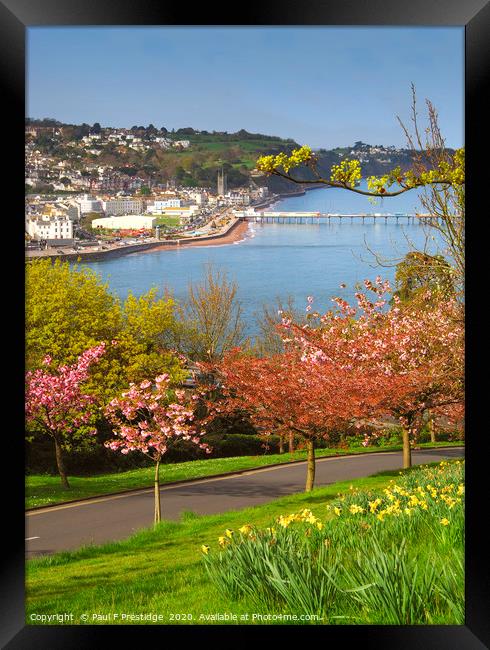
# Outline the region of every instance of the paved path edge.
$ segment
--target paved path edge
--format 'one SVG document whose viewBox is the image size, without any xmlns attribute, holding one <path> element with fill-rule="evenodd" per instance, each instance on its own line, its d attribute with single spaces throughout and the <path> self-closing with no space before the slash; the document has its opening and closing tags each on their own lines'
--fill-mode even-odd
<svg viewBox="0 0 490 650">
<path fill-rule="evenodd" d="M 293 465 L 307 462 L 307 460 L 295 460 L 285 462 L 244 469 L 188 479 L 161 483 L 160 488 L 185 484 L 191 484 L 198 481 L 209 480 L 225 477 L 237 476 L 247 473 L 252 473 L 266 470 L 270 468 Z M 93 501 L 94 502 L 107 497 L 127 494 L 128 495 L 153 491 L 154 485 L 150 486 L 119 491 L 115 492 L 105 493 L 98 495 L 54 503 L 25 509 L 26 513 L 42 510 L 68 504 L 73 504 Z M 346 458 L 358 456 L 367 456 L 375 454 L 389 454 L 398 453 L 402 448 L 394 450 L 384 450 L 369 452 L 355 452 L 348 454 L 336 454 L 317 458 L 316 462 L 340 458 Z M 433 450 L 456 449 L 464 449 L 466 445 L 452 445 L 454 446 L 417 448 L 411 449 L 417 451 Z"/>
</svg>

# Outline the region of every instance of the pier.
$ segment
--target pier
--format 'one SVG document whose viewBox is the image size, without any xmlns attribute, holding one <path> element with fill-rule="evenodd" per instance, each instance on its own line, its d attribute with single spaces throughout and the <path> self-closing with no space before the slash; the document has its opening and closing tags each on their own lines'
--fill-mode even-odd
<svg viewBox="0 0 490 650">
<path fill-rule="evenodd" d="M 270 223 L 297 224 L 310 224 L 329 223 L 333 220 L 348 220 L 360 219 L 363 223 L 367 220 L 374 222 L 378 220 L 383 220 L 386 222 L 389 220 L 404 221 L 408 223 L 425 223 L 432 219 L 437 218 L 429 214 L 385 213 L 355 213 L 350 214 L 330 213 L 312 212 L 256 211 L 234 212 L 239 219 L 255 222 Z"/>
</svg>

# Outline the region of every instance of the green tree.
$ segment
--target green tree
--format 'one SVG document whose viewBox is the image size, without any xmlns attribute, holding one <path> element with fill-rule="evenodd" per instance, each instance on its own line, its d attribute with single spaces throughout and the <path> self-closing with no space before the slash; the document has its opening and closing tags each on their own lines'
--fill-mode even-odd
<svg viewBox="0 0 490 650">
<path fill-rule="evenodd" d="M 92 222 L 94 219 L 101 218 L 101 213 L 97 212 L 88 212 L 90 213 L 85 213 L 81 215 L 80 225 L 85 229 L 89 230 L 92 229 Z"/>
<path fill-rule="evenodd" d="M 138 382 L 149 376 L 156 376 L 166 372 L 170 375 L 174 383 L 182 381 L 186 376 L 182 359 L 170 350 L 177 327 L 176 316 L 176 305 L 172 297 L 158 298 L 156 287 L 139 297 L 135 297 L 131 292 L 122 306 L 122 323 L 118 341 L 119 355 L 125 370 L 127 380 Z"/>
<path fill-rule="evenodd" d="M 73 363 L 84 350 L 101 342 L 108 343 L 108 352 L 94 370 L 87 385 L 89 391 L 105 400 L 128 385 L 130 381 L 136 381 L 150 374 L 168 373 L 173 381 L 178 383 L 183 378 L 182 361 L 168 347 L 169 334 L 176 325 L 173 301 L 168 298 L 157 298 L 155 288 L 137 299 L 130 294 L 124 304 L 108 291 L 108 287 L 93 270 L 57 260 L 53 264 L 48 260 L 37 260 L 28 263 L 26 273 L 26 365 L 29 370 L 39 368 L 44 357 L 50 354 L 54 367 Z M 116 340 L 118 345 L 109 345 Z"/>
<path fill-rule="evenodd" d="M 203 282 L 189 285 L 187 299 L 177 307 L 179 326 L 175 340 L 175 347 L 190 360 L 215 361 L 221 358 L 224 352 L 245 342 L 244 329 L 244 323 L 242 319 L 242 307 L 237 295 L 238 289 L 236 282 L 230 281 L 224 271 L 214 269 L 210 263 L 206 267 Z"/>
<path fill-rule="evenodd" d="M 71 268 L 68 262 L 44 260 L 39 259 L 28 263 L 26 269 L 26 365 L 28 369 L 39 368 L 43 358 L 49 354 L 56 366 L 63 363 L 71 364 L 87 349 L 103 341 L 110 341 L 115 338 L 120 326 L 120 312 L 117 299 L 108 292 L 107 284 L 103 284 L 95 272 L 88 268 L 75 265 Z"/>
<path fill-rule="evenodd" d="M 431 255 L 417 251 L 410 251 L 396 267 L 394 295 L 398 296 L 402 302 L 415 299 L 422 291 L 429 289 L 437 296 L 449 297 L 454 294 L 454 283 L 450 265 L 442 255 Z"/>
</svg>

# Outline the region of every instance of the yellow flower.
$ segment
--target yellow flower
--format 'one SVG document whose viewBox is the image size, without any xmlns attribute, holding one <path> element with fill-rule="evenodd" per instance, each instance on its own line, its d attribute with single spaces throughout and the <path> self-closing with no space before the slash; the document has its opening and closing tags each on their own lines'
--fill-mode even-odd
<svg viewBox="0 0 490 650">
<path fill-rule="evenodd" d="M 209 548 L 211 547 L 204 545 L 201 546 L 201 551 L 205 554 L 207 555 L 209 551 Z"/>
<path fill-rule="evenodd" d="M 291 522 L 291 520 L 290 516 L 286 517 L 285 518 L 282 514 L 278 519 L 277 521 L 282 527 L 287 528 Z"/>
<path fill-rule="evenodd" d="M 373 501 L 368 502 L 368 503 L 370 510 L 371 513 L 374 513 L 379 505 L 381 504 L 381 499 L 378 498 Z"/>
<path fill-rule="evenodd" d="M 221 535 L 218 539 L 220 546 L 224 547 L 226 545 L 228 541 L 226 537 L 222 536 Z"/>
<path fill-rule="evenodd" d="M 349 509 L 352 514 L 363 513 L 364 511 L 364 509 L 356 504 L 354 504 L 350 506 Z"/>
<path fill-rule="evenodd" d="M 449 521 L 447 518 L 444 518 L 440 520 L 440 523 L 445 526 L 448 526 L 450 522 Z"/>
<path fill-rule="evenodd" d="M 233 531 L 229 529 L 227 529 L 226 528 L 225 533 L 228 538 L 232 538 L 233 534 Z"/>
<path fill-rule="evenodd" d="M 320 521 L 317 521 L 316 524 L 318 530 L 322 530 L 324 526 Z"/>
<path fill-rule="evenodd" d="M 246 524 L 239 528 L 239 532 L 240 532 L 243 534 L 248 534 L 252 529 L 252 527 L 251 526 Z"/>
<path fill-rule="evenodd" d="M 334 507 L 334 513 L 338 516 L 342 515 L 341 514 L 341 509 L 337 507 Z"/>
</svg>

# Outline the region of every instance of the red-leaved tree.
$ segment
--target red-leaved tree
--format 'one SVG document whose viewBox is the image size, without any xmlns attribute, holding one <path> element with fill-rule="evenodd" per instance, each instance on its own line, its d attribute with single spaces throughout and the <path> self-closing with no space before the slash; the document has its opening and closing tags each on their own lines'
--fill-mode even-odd
<svg viewBox="0 0 490 650">
<path fill-rule="evenodd" d="M 402 426 L 403 436 L 403 467 L 411 466 L 410 442 L 414 440 L 423 414 L 427 410 L 453 409 L 464 404 L 464 323 L 462 307 L 455 299 L 441 298 L 427 290 L 415 300 L 402 304 L 394 295 L 393 306 L 387 310 L 386 294 L 390 292 L 390 284 L 378 277 L 375 283 L 366 280 L 364 284 L 371 297 L 365 292 L 355 293 L 358 306 L 354 307 L 341 298 L 333 299 L 338 308 L 322 314 L 311 312 L 313 325 L 300 325 L 286 319 L 282 322 L 283 336 L 292 347 L 299 350 L 306 365 L 324 367 L 330 374 L 332 366 L 370 376 L 373 393 L 379 394 L 378 411 L 396 417 Z"/>
<path fill-rule="evenodd" d="M 371 417 L 376 414 L 382 396 L 387 389 L 387 380 L 379 382 L 376 386 L 372 385 L 368 374 L 327 363 L 318 364 L 303 360 L 299 354 L 293 351 L 264 358 L 257 358 L 242 354 L 238 349 L 224 356 L 223 361 L 213 367 L 222 384 L 220 389 L 224 399 L 208 403 L 211 418 L 217 414 L 244 408 L 265 439 L 272 433 L 294 432 L 304 440 L 307 450 L 307 467 L 306 492 L 313 488 L 315 476 L 315 441 L 328 438 L 336 429 L 361 417 Z"/>
</svg>

